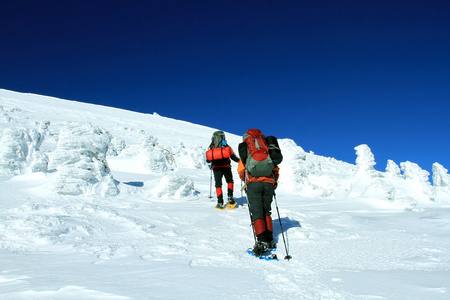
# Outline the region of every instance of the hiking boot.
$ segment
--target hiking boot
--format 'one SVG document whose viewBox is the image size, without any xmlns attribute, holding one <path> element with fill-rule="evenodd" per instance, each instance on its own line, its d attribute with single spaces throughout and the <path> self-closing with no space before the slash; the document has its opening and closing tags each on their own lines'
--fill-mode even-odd
<svg viewBox="0 0 450 300">
<path fill-rule="evenodd" d="M 227 208 L 229 209 L 233 209 L 237 204 L 232 195 L 228 195 L 228 203 Z"/>
<path fill-rule="evenodd" d="M 269 248 L 267 247 L 269 246 L 267 242 L 259 241 L 257 241 L 253 249 L 252 248 L 252 253 L 253 255 L 258 257 L 263 255 L 264 253 L 268 251 Z"/>
<path fill-rule="evenodd" d="M 273 250 L 277 248 L 276 244 L 274 240 L 271 240 L 268 244 L 268 249 L 269 251 Z"/>
<path fill-rule="evenodd" d="M 222 202 L 218 202 L 216 206 L 215 207 L 215 208 L 220 210 L 224 210 L 225 208 L 224 204 Z"/>
</svg>

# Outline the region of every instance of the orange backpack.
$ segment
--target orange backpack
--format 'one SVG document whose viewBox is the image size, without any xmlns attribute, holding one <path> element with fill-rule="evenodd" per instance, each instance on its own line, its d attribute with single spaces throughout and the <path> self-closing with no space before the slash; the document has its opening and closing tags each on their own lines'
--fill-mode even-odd
<svg viewBox="0 0 450 300">
<path fill-rule="evenodd" d="M 227 146 L 225 147 L 217 148 L 213 148 L 207 151 L 206 153 L 206 157 L 208 161 L 230 158 L 233 153 L 231 147 Z"/>
</svg>

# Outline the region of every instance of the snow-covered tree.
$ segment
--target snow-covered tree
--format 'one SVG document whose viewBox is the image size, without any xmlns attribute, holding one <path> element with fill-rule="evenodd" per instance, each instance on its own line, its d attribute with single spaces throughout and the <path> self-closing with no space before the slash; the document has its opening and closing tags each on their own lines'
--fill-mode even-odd
<svg viewBox="0 0 450 300">
<path fill-rule="evenodd" d="M 151 136 L 145 136 L 141 142 L 139 155 L 144 166 L 149 172 L 155 174 L 159 174 L 166 173 L 169 169 L 168 165 L 164 151 L 164 147 L 158 144 L 158 138 Z"/>
<path fill-rule="evenodd" d="M 394 178 L 401 177 L 401 170 L 399 166 L 392 160 L 388 160 L 385 173 L 387 178 Z"/>
<path fill-rule="evenodd" d="M 407 161 L 400 164 L 401 169 L 403 172 L 405 178 L 410 184 L 411 189 L 413 195 L 424 200 L 434 200 L 435 194 L 432 186 L 429 180 L 429 175 L 430 175 L 428 171 L 424 170 L 418 165 L 414 163 Z"/>
<path fill-rule="evenodd" d="M 178 167 L 184 167 L 189 168 L 202 169 L 207 167 L 206 163 L 205 152 L 206 154 L 206 149 L 200 146 L 190 147 L 183 144 L 185 143 L 181 143 L 173 149 L 173 154 L 176 159 L 178 163 L 177 162 Z"/>
<path fill-rule="evenodd" d="M 119 155 L 126 147 L 126 143 L 123 139 L 115 137 L 113 137 L 111 141 L 110 148 L 109 146 L 107 155 L 115 156 Z"/>
<path fill-rule="evenodd" d="M 31 137 L 28 135 L 24 129 L 17 129 L 5 128 L 1 137 L 0 142 L 0 171 L 4 174 L 20 174 L 21 170 L 25 168 L 26 164 L 26 160 L 28 155 L 28 145 L 31 141 Z"/>
<path fill-rule="evenodd" d="M 448 170 L 445 168 L 440 164 L 436 162 L 436 163 L 433 164 L 432 169 L 433 174 L 432 177 L 433 181 L 433 185 L 437 190 L 450 192 L 450 175 L 448 174 Z"/>
<path fill-rule="evenodd" d="M 374 156 L 372 153 L 370 148 L 365 143 L 354 148 L 356 151 L 357 158 L 356 159 L 356 170 L 355 177 L 373 177 L 375 173 L 374 165 L 376 164 Z"/>
<path fill-rule="evenodd" d="M 304 192 L 305 188 L 309 183 L 308 178 L 309 173 L 312 171 L 313 164 L 307 161 L 305 151 L 292 140 L 290 139 L 284 139 L 279 141 L 281 151 L 282 149 L 284 163 L 280 168 L 280 187 L 281 187 L 295 193 L 300 193 Z M 285 164 L 287 160 L 289 163 Z M 285 179 L 289 177 L 289 180 Z"/>
<path fill-rule="evenodd" d="M 59 134 L 59 138 L 56 151 L 54 152 L 49 164 L 49 168 L 57 170 L 57 178 L 54 184 L 55 190 L 61 194 L 65 194 L 76 195 L 86 193 L 97 193 L 109 195 L 115 195 L 119 192 L 111 173 L 106 159 L 106 155 L 111 138 L 110 134 L 102 128 L 86 123 L 68 123 L 61 130 Z"/>
<path fill-rule="evenodd" d="M 18 128 L 14 129 L 10 128 L 5 128 L 0 139 L 0 173 L 4 174 L 17 175 L 29 171 L 33 172 L 46 171 L 47 169 L 48 158 L 45 154 L 41 153 L 39 149 L 44 138 L 40 132 L 34 129 L 28 131 L 23 128 Z"/>
</svg>

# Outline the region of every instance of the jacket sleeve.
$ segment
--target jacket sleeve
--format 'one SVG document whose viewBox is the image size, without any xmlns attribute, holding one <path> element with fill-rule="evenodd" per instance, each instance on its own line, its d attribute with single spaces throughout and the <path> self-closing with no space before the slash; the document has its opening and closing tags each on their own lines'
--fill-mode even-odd
<svg viewBox="0 0 450 300">
<path fill-rule="evenodd" d="M 245 167 L 242 161 L 243 160 L 239 160 L 238 171 L 237 169 L 240 179 L 243 181 L 245 181 Z"/>
<path fill-rule="evenodd" d="M 279 170 L 280 170 L 278 166 L 274 168 L 273 171 L 275 183 L 274 184 L 276 189 L 278 183 L 279 175 Z"/>
<path fill-rule="evenodd" d="M 230 158 L 234 161 L 238 163 L 239 163 L 240 160 L 239 157 L 238 157 L 233 153 Z"/>
<path fill-rule="evenodd" d="M 234 161 L 238 163 L 240 159 L 236 155 L 231 147 L 232 146 L 226 146 L 230 148 L 230 152 L 231 154 L 230 158 Z"/>
</svg>

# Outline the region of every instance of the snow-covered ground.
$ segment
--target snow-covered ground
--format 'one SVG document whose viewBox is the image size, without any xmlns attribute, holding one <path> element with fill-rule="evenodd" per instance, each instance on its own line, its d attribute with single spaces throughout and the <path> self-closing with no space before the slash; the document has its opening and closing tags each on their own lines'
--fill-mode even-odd
<svg viewBox="0 0 450 300">
<path fill-rule="evenodd" d="M 273 204 L 274 227 L 280 261 L 262 261 L 245 253 L 254 243 L 245 195 L 239 191 L 240 182 L 233 162 L 237 209 L 221 211 L 214 209 L 215 197 L 209 199 L 211 174 L 205 162 L 204 155 L 214 129 L 153 114 L 146 114 L 35 95 L 0 90 L 0 299 L 450 299 L 450 176 L 443 165 L 433 165 L 432 186 L 428 173 L 412 162 L 386 162 L 386 172 L 374 171 L 375 160 L 368 145 L 355 145 L 355 165 L 306 152 L 291 139 L 279 140 L 283 155 L 277 199 L 280 219 Z M 226 133 L 228 142 L 236 152 L 242 136 Z M 282 225 L 287 243 L 285 250 L 279 220 Z M 287 250 L 292 260 L 284 260 Z"/>
</svg>

